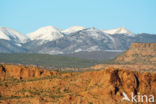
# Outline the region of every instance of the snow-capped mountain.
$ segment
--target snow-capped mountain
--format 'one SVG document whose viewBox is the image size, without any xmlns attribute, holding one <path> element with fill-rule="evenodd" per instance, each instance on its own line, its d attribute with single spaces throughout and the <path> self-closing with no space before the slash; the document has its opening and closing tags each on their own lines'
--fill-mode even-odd
<svg viewBox="0 0 156 104">
<path fill-rule="evenodd" d="M 102 31 L 95 28 L 87 28 L 73 33 L 71 33 L 71 34 L 59 39 L 55 40 L 56 41 L 51 41 L 47 43 L 42 45 L 42 46 L 36 48 L 35 50 L 41 53 L 46 53 L 53 54 L 55 52 L 62 53 L 72 53 L 82 51 L 97 51 L 109 49 L 115 49 L 114 44 L 115 44 L 110 35 L 109 37 L 108 34 L 103 33 Z"/>
<path fill-rule="evenodd" d="M 26 42 L 26 41 L 28 38 L 22 34 L 12 29 L 5 27 L 0 27 L 0 39 L 8 40 L 13 41 L 17 43 L 22 43 Z"/>
<path fill-rule="evenodd" d="M 27 34 L 28 37 L 32 40 L 40 40 L 43 41 L 41 40 L 50 41 L 55 40 L 60 38 L 64 36 L 60 31 L 60 30 L 54 27 L 50 26 L 45 26 L 47 27 L 43 27 L 39 29 L 34 32 Z"/>
<path fill-rule="evenodd" d="M 0 27 L 0 52 L 5 53 L 14 53 L 23 52 L 27 52 L 27 49 L 23 48 L 22 45 L 27 42 L 27 40 L 28 38 L 20 33 L 12 29 L 5 27 Z"/>
<path fill-rule="evenodd" d="M 73 26 L 71 27 L 70 27 L 66 29 L 61 31 L 62 33 L 66 34 L 70 34 L 81 30 L 85 29 L 85 27 L 79 26 Z"/>
<path fill-rule="evenodd" d="M 65 30 L 58 29 L 54 27 L 50 26 L 46 26 L 39 29 L 34 32 L 30 33 L 26 35 L 23 35 L 10 28 L 2 27 L 0 29 L 0 52 L 6 52 L 10 53 L 25 52 L 42 53 L 51 54 L 64 54 L 69 53 L 67 54 L 83 51 L 91 52 L 94 51 L 103 51 L 110 50 L 108 51 L 120 50 L 124 50 L 128 49 L 131 43 L 138 42 L 155 43 L 156 41 L 156 35 L 146 34 L 135 34 L 135 35 L 127 29 L 125 28 L 120 28 L 109 30 L 100 30 L 93 27 L 91 28 L 86 28 L 79 26 L 74 26 L 69 28 Z"/>
<path fill-rule="evenodd" d="M 123 27 L 120 27 L 122 28 L 118 28 L 109 30 L 101 30 L 104 32 L 112 35 L 117 34 L 125 34 L 129 36 L 134 36 L 134 34 L 127 29 Z"/>
<path fill-rule="evenodd" d="M 149 35 L 151 34 L 145 35 L 143 34 L 135 35 L 134 36 L 127 33 L 130 33 L 121 30 L 123 29 L 117 29 L 120 30 L 122 31 L 120 31 L 115 32 L 115 34 L 111 33 L 113 34 L 106 33 L 98 29 L 94 28 L 87 28 L 73 33 L 69 34 L 71 35 L 66 35 L 63 37 L 59 39 L 52 41 L 50 41 L 38 47 L 32 49 L 35 51 L 40 53 L 55 54 L 68 54 L 83 51 L 89 51 L 87 52 L 96 51 L 100 51 L 111 50 L 109 51 L 118 50 L 124 50 L 128 49 L 131 43 L 138 42 L 156 42 L 156 35 Z"/>
</svg>

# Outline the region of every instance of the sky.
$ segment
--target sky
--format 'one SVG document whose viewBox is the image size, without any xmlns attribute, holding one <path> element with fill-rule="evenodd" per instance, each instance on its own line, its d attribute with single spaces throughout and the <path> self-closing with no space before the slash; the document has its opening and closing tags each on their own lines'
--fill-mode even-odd
<svg viewBox="0 0 156 104">
<path fill-rule="evenodd" d="M 95 27 L 99 29 L 109 29 L 121 27 L 124 27 L 135 33 L 152 33 L 156 34 L 156 0 L 0 0 L 0 26 L 7 27 L 14 29 L 24 34 L 32 32 L 41 27 L 48 26 L 50 25 L 61 29 L 65 29 L 69 27 L 74 26 Z"/>
</svg>

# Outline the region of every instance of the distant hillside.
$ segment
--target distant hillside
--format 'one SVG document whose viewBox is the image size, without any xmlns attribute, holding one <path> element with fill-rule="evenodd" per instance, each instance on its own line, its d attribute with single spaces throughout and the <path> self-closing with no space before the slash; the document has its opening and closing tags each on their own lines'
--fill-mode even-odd
<svg viewBox="0 0 156 104">
<path fill-rule="evenodd" d="M 64 56 L 69 56 L 81 58 L 94 59 L 103 61 L 107 61 L 116 57 L 120 55 L 122 52 L 118 51 L 95 51 L 91 52 L 84 51 L 80 52 L 79 52 L 71 54 L 61 54 Z"/>
<path fill-rule="evenodd" d="M 92 60 L 81 58 L 76 58 L 68 56 L 60 56 L 56 55 L 40 54 L 35 54 L 21 53 L 11 54 L 5 53 L 1 53 L 0 56 L 0 62 L 3 63 L 21 64 L 37 65 L 38 66 L 53 67 L 60 68 L 64 67 L 81 68 L 89 67 L 96 64 L 101 63 L 101 61 L 96 60 Z"/>
<path fill-rule="evenodd" d="M 131 47 L 125 52 L 114 60 L 114 63 L 125 64 L 156 64 L 156 43 L 135 43 L 131 44 Z"/>
</svg>

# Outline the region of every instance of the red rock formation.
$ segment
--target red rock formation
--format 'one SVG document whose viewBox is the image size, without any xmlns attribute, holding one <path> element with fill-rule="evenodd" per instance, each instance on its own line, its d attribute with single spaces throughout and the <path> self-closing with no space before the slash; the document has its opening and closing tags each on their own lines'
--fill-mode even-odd
<svg viewBox="0 0 156 104">
<path fill-rule="evenodd" d="M 57 74 L 56 71 L 49 71 L 41 69 L 36 68 L 38 67 L 30 66 L 14 65 L 1 65 L 0 68 L 0 80 L 3 80 L 7 78 L 8 79 L 14 78 L 19 79 L 24 79 L 37 78 L 47 76 L 55 75 Z"/>
<path fill-rule="evenodd" d="M 124 91 L 128 97 L 131 97 L 131 93 L 138 94 L 143 94 L 156 96 L 156 73 L 144 72 L 138 72 L 122 69 L 107 68 L 103 70 L 97 71 L 75 72 L 62 72 L 51 71 L 40 69 L 30 66 L 24 67 L 26 66 L 8 65 L 1 65 L 0 68 L 1 77 L 0 86 L 0 102 L 3 104 L 10 104 L 8 103 L 14 104 L 22 102 L 22 104 L 29 104 L 27 103 L 36 104 L 92 104 L 132 104 L 132 102 L 126 101 L 122 101 L 123 95 Z M 9 78 L 15 78 L 15 80 Z"/>
<path fill-rule="evenodd" d="M 116 58 L 115 63 L 126 64 L 156 64 L 156 43 L 133 43 L 130 48 L 131 49 L 128 49 L 125 53 L 120 56 Z"/>
</svg>

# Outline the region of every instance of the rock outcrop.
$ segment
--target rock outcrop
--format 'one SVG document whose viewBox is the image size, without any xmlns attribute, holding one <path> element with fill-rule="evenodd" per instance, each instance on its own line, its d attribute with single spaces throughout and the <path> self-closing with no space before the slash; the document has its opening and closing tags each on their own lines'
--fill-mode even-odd
<svg viewBox="0 0 156 104">
<path fill-rule="evenodd" d="M 125 52 L 110 62 L 110 64 L 102 64 L 96 65 L 91 67 L 91 69 L 97 69 L 95 70 L 102 69 L 103 69 L 107 67 L 118 68 L 123 68 L 129 70 L 147 72 L 156 72 L 156 43 L 133 43 L 129 49 Z"/>
<path fill-rule="evenodd" d="M 120 56 L 115 59 L 115 63 L 126 64 L 156 64 L 156 43 L 135 43 L 131 44 L 131 47 L 124 53 Z"/>
<path fill-rule="evenodd" d="M 14 78 L 15 79 L 24 79 L 24 80 L 32 78 L 38 78 L 46 76 L 50 76 L 58 74 L 55 72 L 57 71 L 50 71 L 41 69 L 43 68 L 38 68 L 34 66 L 30 66 L 16 65 L 0 65 L 0 80 L 10 79 Z"/>
<path fill-rule="evenodd" d="M 43 104 L 131 104 L 136 102 L 128 101 L 122 101 L 123 93 L 126 93 L 130 99 L 132 93 L 135 95 L 139 94 L 139 96 L 144 95 L 148 95 L 146 96 L 152 95 L 156 98 L 156 73 L 144 72 L 139 72 L 133 71 L 117 68 L 107 68 L 102 70 L 96 71 L 74 72 L 66 72 L 50 71 L 30 66 L 6 65 L 0 65 L 0 79 L 1 77 L 0 86 L 0 103 L 5 104 Z M 148 104 L 150 102 L 140 102 L 144 104 Z"/>
</svg>

